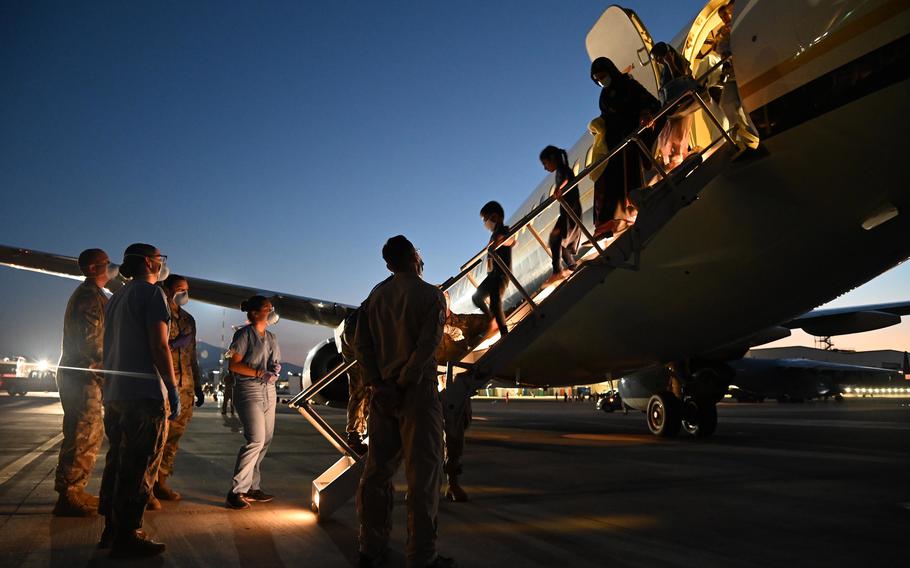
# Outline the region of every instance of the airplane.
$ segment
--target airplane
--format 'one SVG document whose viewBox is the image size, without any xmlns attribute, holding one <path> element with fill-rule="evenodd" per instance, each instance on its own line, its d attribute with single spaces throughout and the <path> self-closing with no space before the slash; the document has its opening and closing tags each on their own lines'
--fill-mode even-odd
<svg viewBox="0 0 910 568">
<path fill-rule="evenodd" d="M 643 412 L 654 435 L 675 436 L 684 422 L 689 433 L 709 437 L 716 426 L 716 405 L 733 379 L 724 362 L 741 358 L 749 348 L 786 337 L 795 328 L 826 337 L 895 326 L 910 310 L 910 302 L 813 310 L 910 258 L 910 189 L 898 142 L 909 124 L 904 104 L 910 94 L 910 4 L 900 0 L 844 0 L 839 2 L 739 0 L 732 20 L 732 57 L 709 67 L 702 81 L 721 65 L 732 66 L 742 107 L 758 139 L 757 150 L 733 118 L 722 116 L 702 90 L 690 90 L 665 106 L 656 119 L 676 113 L 693 113 L 695 147 L 687 160 L 671 172 L 655 165 L 654 184 L 630 192 L 638 212 L 633 224 L 602 240 L 591 236 L 593 172 L 623 148 L 642 148 L 639 130 L 605 158 L 593 159 L 591 136 L 586 131 L 568 151 L 582 198 L 585 232 L 580 268 L 563 281 L 543 286 L 551 263 L 544 239 L 558 215 L 559 198 L 553 195 L 553 177 L 544 178 L 509 221 L 515 242 L 509 288 L 504 297 L 511 333 L 500 338 L 463 337 L 446 362 L 445 412 L 456 413 L 475 390 L 492 381 L 514 386 L 555 387 L 594 383 L 622 377 L 624 403 Z M 661 77 L 649 54 L 654 41 L 634 11 L 610 5 L 585 38 L 589 57 L 607 56 L 657 96 Z M 282 318 L 336 329 L 353 305 L 189 277 L 195 300 L 232 308 L 253 293 L 267 295 Z M 708 36 L 721 22 L 718 10 L 725 2 L 709 0 L 670 43 L 697 69 L 705 70 L 699 54 Z M 483 249 L 442 285 L 454 314 L 470 314 L 474 283 L 483 276 L 488 250 Z M 0 264 L 78 278 L 74 258 L 2 246 Z M 311 349 L 303 372 L 309 386 L 320 382 L 341 362 L 335 339 L 330 337 Z M 342 399 L 347 390 L 336 386 L 320 393 L 327 399 Z"/>
<path fill-rule="evenodd" d="M 728 364 L 734 374 L 729 390 L 732 397 L 741 402 L 761 401 L 767 398 L 775 399 L 779 402 L 802 402 L 807 400 L 832 398 L 841 402 L 844 394 L 863 389 L 883 389 L 902 392 L 908 384 L 901 371 L 873 367 L 817 361 L 808 359 L 766 359 L 744 358 Z"/>
</svg>

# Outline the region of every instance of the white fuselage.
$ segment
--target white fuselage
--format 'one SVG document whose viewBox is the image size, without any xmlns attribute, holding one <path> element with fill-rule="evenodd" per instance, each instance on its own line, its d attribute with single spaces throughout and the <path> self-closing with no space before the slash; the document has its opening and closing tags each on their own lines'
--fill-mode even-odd
<svg viewBox="0 0 910 568">
<path fill-rule="evenodd" d="M 835 4 L 804 1 L 786 3 L 787 14 L 780 14 L 781 2 L 740 1 L 733 28 L 734 65 L 744 106 L 760 129 L 762 149 L 730 164 L 701 190 L 697 201 L 679 211 L 643 249 L 639 271 L 613 270 L 603 282 L 550 322 L 547 330 L 495 371 L 498 376 L 520 376 L 523 383 L 555 386 L 595 382 L 617 373 L 704 355 L 803 313 L 862 284 L 910 256 L 910 185 L 897 142 L 909 123 L 905 107 L 910 91 L 905 65 L 891 66 L 891 61 L 905 62 L 910 13 L 906 2 L 857 0 Z M 526 236 L 513 251 L 513 267 L 519 280 L 532 287 L 550 272 L 549 256 L 536 240 Z M 553 178 L 546 178 L 514 216 L 520 218 L 549 195 Z M 454 311 L 469 311 L 471 287 L 463 285 L 451 291 Z M 901 214 L 869 231 L 862 224 L 886 207 L 896 207 Z M 587 134 L 569 150 L 570 160 L 583 168 L 591 140 Z M 545 239 L 557 215 L 554 208 L 533 225 Z M 580 183 L 586 222 L 590 225 L 591 181 Z M 520 300 L 510 286 L 506 306 Z"/>
</svg>

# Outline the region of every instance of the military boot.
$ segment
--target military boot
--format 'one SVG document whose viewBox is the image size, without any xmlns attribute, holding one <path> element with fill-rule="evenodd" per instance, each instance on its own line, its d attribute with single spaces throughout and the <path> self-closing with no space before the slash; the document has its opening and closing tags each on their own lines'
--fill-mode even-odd
<svg viewBox="0 0 910 568">
<path fill-rule="evenodd" d="M 79 496 L 83 503 L 92 508 L 97 509 L 99 502 L 99 497 L 91 494 L 83 490 L 79 491 Z"/>
<path fill-rule="evenodd" d="M 365 456 L 369 448 L 364 442 L 361 434 L 357 432 L 348 432 L 346 442 L 359 456 Z"/>
<path fill-rule="evenodd" d="M 170 501 L 176 501 L 181 499 L 180 493 L 175 491 L 168 486 L 167 481 L 167 475 L 159 475 L 154 487 L 153 492 L 154 496 L 161 500 Z"/>
<path fill-rule="evenodd" d="M 153 492 L 150 493 L 148 501 L 146 506 L 146 510 L 153 511 L 161 510 L 162 506 L 160 502 Z"/>
<path fill-rule="evenodd" d="M 97 504 L 93 507 L 83 499 L 80 491 L 71 489 L 60 494 L 58 499 L 52 512 L 53 516 L 64 517 L 89 517 L 97 514 Z"/>
<path fill-rule="evenodd" d="M 129 558 L 154 556 L 164 552 L 166 546 L 162 543 L 154 541 L 138 534 L 139 531 L 134 531 L 124 536 L 118 535 L 113 541 L 110 554 L 111 558 Z"/>
<path fill-rule="evenodd" d="M 453 502 L 467 502 L 468 498 L 467 494 L 458 482 L 458 478 L 457 475 L 448 475 L 448 485 L 445 494 L 446 499 Z"/>
</svg>

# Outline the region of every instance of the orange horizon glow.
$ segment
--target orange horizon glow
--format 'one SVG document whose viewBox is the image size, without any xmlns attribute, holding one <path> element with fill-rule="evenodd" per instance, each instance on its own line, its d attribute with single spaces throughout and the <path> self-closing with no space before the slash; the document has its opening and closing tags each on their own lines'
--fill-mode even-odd
<svg viewBox="0 0 910 568">
<path fill-rule="evenodd" d="M 861 333 L 837 336 L 831 338 L 835 349 L 853 351 L 872 351 L 885 350 L 910 351 L 910 322 L 903 322 L 895 326 L 879 330 Z M 801 330 L 794 330 L 791 336 L 777 341 L 759 346 L 753 349 L 760 349 L 797 346 L 816 347 L 816 337 L 808 334 Z"/>
</svg>

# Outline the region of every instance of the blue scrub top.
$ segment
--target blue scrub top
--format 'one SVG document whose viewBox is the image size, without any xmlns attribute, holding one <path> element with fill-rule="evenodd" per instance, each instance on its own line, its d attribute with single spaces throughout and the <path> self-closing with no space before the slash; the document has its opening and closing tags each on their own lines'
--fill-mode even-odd
<svg viewBox="0 0 910 568">
<path fill-rule="evenodd" d="M 275 335 L 266 329 L 264 336 L 259 336 L 254 326 L 248 324 L 235 331 L 230 348 L 231 354 L 237 353 L 242 355 L 242 362 L 251 368 L 263 371 L 280 362 L 281 358 L 280 349 Z M 235 381 L 258 380 L 254 377 L 242 376 L 234 373 Z"/>
</svg>

